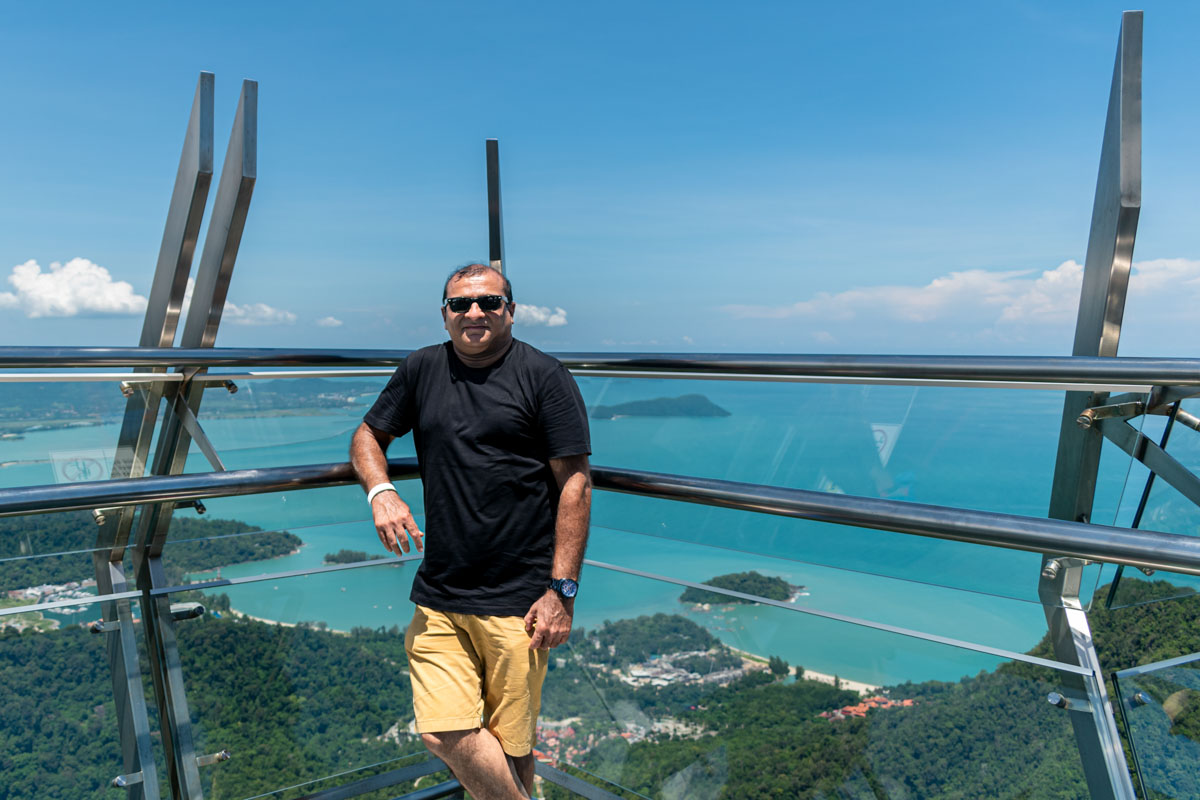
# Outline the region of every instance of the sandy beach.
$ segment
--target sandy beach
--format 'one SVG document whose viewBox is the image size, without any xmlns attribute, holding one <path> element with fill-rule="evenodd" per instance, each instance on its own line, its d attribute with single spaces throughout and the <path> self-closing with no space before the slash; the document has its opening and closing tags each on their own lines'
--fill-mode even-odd
<svg viewBox="0 0 1200 800">
<path fill-rule="evenodd" d="M 841 687 L 857 692 L 865 696 L 876 694 L 881 690 L 880 686 L 815 671 L 805 668 L 803 679 L 816 681 L 831 685 L 835 685 L 835 680 L 840 682 Z M 727 645 L 725 646 L 745 659 L 766 665 L 770 659 L 761 655 Z"/>
</svg>

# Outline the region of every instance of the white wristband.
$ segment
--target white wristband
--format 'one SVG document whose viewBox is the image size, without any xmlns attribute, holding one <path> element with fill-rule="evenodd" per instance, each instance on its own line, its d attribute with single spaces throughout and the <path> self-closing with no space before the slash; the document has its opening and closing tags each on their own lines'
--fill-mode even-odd
<svg viewBox="0 0 1200 800">
<path fill-rule="evenodd" d="M 390 491 L 399 493 L 391 482 L 385 482 L 376 485 L 369 490 L 367 494 L 367 499 L 368 505 L 371 505 L 376 496 L 384 492 Z"/>
</svg>

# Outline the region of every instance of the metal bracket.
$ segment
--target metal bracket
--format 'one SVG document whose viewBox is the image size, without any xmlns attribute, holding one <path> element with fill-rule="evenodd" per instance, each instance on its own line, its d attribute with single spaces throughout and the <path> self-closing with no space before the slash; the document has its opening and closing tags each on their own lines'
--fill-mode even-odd
<svg viewBox="0 0 1200 800">
<path fill-rule="evenodd" d="M 1133 401 L 1112 404 L 1100 405 L 1085 409 L 1078 417 L 1076 421 L 1079 426 L 1085 429 L 1091 428 L 1095 420 L 1113 418 L 1130 418 L 1142 415 L 1146 410 L 1146 404 L 1141 401 Z"/>
<path fill-rule="evenodd" d="M 196 763 L 198 767 L 208 766 L 217 763 L 226 761 L 231 758 L 231 754 L 229 750 L 222 750 L 216 753 L 196 757 Z"/>
<path fill-rule="evenodd" d="M 1070 557 L 1056 557 L 1046 559 L 1043 564 L 1041 574 L 1042 578 L 1051 581 L 1057 578 L 1060 572 L 1065 569 L 1072 568 L 1080 568 L 1096 563 L 1085 559 Z"/>
<path fill-rule="evenodd" d="M 139 784 L 143 782 L 143 773 L 140 771 L 137 772 L 118 776 L 112 779 L 109 785 L 113 788 L 126 788 L 133 785 Z"/>
<path fill-rule="evenodd" d="M 1052 705 L 1058 708 L 1070 711 L 1091 714 L 1093 710 L 1090 701 L 1084 697 L 1069 697 L 1059 692 L 1050 692 L 1047 697 L 1047 701 Z"/>
</svg>

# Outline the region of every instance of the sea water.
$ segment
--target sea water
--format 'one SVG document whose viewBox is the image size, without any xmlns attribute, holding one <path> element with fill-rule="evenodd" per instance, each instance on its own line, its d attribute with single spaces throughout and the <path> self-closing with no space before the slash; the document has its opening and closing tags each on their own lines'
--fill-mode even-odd
<svg viewBox="0 0 1200 800">
<path fill-rule="evenodd" d="M 610 620 L 660 612 L 685 614 L 732 646 L 814 670 L 875 684 L 958 677 L 993 667 L 1001 660 L 992 654 L 895 632 L 894 628 L 1015 651 L 1032 648 L 1046 629 L 1036 590 L 1040 556 L 920 537 L 596 491 L 589 560 L 660 577 L 643 577 L 600 566 L 586 568 L 575 623 L 589 628 Z M 588 407 L 696 393 L 705 395 L 729 416 L 592 419 L 593 464 L 1039 516 L 1046 515 L 1062 401 L 1061 392 L 676 380 L 580 378 Z M 303 577 L 271 579 L 221 588 L 243 614 L 284 622 L 321 622 L 332 628 L 406 626 L 412 612 L 407 593 L 416 564 L 388 564 Z M 383 553 L 357 486 L 207 500 L 209 518 L 235 518 L 266 529 L 289 529 L 306 543 L 298 552 L 275 560 L 225 567 L 220 577 L 237 578 L 321 567 L 326 554 L 346 549 Z M 200 418 L 227 469 L 343 461 L 363 408 L 311 417 L 254 412 L 253 392 L 245 392 L 247 417 Z M 119 427 L 115 424 L 32 432 L 20 440 L 0 440 L 0 486 L 58 483 L 108 467 Z M 680 603 L 681 586 L 666 579 L 699 582 L 717 575 L 753 569 L 804 588 L 787 607 L 733 605 L 699 608 Z M 1124 488 L 1129 461 L 1106 449 L 1097 492 L 1096 522 L 1112 522 Z M 424 521 L 419 482 L 401 483 L 401 492 Z M 389 456 L 413 455 L 411 436 L 393 443 Z M 212 469 L 201 455 L 190 456 L 189 473 Z"/>
</svg>

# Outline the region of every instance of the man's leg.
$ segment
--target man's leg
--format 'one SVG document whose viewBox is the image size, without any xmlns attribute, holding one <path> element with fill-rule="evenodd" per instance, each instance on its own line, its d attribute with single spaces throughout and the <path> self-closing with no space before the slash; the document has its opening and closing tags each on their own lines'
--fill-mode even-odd
<svg viewBox="0 0 1200 800">
<path fill-rule="evenodd" d="M 535 768 L 535 760 L 533 754 L 530 753 L 522 757 L 506 756 L 511 767 L 513 773 L 522 785 L 526 793 L 532 798 L 534 790 Z"/>
<path fill-rule="evenodd" d="M 492 732 L 479 728 L 484 707 L 482 665 L 471 638 L 462 626 L 463 615 L 439 612 L 418 605 L 405 637 L 418 731 L 429 750 L 447 763 L 461 783 L 478 800 L 527 800 L 527 796 L 520 791 L 502 747 Z"/>
<path fill-rule="evenodd" d="M 475 800 L 529 800 L 529 793 L 518 788 L 506 756 L 498 740 L 486 729 L 477 729 L 423 734 L 422 738 L 428 749 L 446 763 L 459 781 Z M 528 757 L 532 784 L 532 755 Z"/>
<path fill-rule="evenodd" d="M 535 760 L 532 750 L 535 742 L 536 722 L 540 709 L 541 691 L 548 664 L 548 650 L 529 650 L 530 637 L 520 616 L 475 617 L 472 622 L 475 626 L 473 640 L 480 654 L 483 668 L 485 726 L 499 743 L 507 756 L 512 773 L 528 794 L 532 795 L 534 790 Z"/>
</svg>

